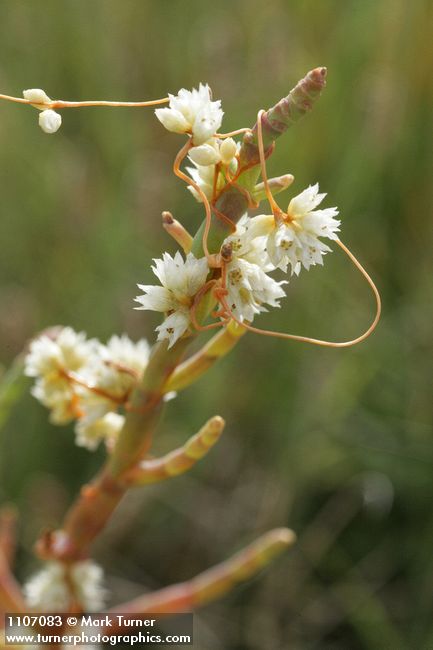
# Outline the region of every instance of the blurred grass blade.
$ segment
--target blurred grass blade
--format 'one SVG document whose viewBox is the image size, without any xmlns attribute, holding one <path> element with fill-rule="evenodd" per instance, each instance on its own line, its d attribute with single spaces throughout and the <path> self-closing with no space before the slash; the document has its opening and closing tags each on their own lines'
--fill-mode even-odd
<svg viewBox="0 0 433 650">
<path fill-rule="evenodd" d="M 24 363 L 24 354 L 17 357 L 8 370 L 6 370 L 0 379 L 0 429 L 4 424 L 8 418 L 12 408 L 22 395 L 29 380 L 23 375 Z"/>
</svg>

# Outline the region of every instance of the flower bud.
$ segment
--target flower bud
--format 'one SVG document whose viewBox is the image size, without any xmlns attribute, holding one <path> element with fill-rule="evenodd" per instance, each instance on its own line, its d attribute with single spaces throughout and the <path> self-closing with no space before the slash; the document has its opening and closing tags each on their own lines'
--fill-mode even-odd
<svg viewBox="0 0 433 650">
<path fill-rule="evenodd" d="M 40 110 L 44 110 L 46 104 L 50 104 L 52 100 L 48 96 L 42 89 L 28 89 L 23 91 L 23 95 L 24 99 L 28 100 L 34 107 Z"/>
<path fill-rule="evenodd" d="M 165 108 L 160 109 L 156 109 L 155 114 L 158 119 L 168 131 L 178 133 L 185 133 L 190 129 L 190 125 L 180 111 L 173 109 Z"/>
<path fill-rule="evenodd" d="M 42 130 L 46 133 L 51 134 L 56 132 L 60 128 L 62 121 L 60 114 L 53 110 L 48 109 L 42 111 L 39 115 L 39 124 Z"/>
<path fill-rule="evenodd" d="M 220 148 L 220 153 L 222 162 L 227 165 L 231 162 L 237 151 L 237 146 L 235 141 L 231 138 L 227 138 L 221 143 Z"/>
<path fill-rule="evenodd" d="M 220 158 L 219 152 L 215 148 L 208 144 L 202 144 L 202 145 L 194 147 L 190 150 L 189 155 L 190 159 L 195 163 L 202 166 L 207 166 L 215 164 L 219 162 Z"/>
</svg>

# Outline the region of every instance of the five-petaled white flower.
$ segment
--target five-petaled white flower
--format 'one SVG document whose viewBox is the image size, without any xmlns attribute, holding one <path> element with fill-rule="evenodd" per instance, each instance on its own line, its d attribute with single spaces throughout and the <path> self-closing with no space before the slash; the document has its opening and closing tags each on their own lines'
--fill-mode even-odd
<svg viewBox="0 0 433 650">
<path fill-rule="evenodd" d="M 183 89 L 179 91 L 177 96 L 169 95 L 169 108 L 156 109 L 154 113 L 167 130 L 178 133 L 191 133 L 193 145 L 201 145 L 215 135 L 222 122 L 223 113 L 220 100 L 212 101 L 210 87 L 201 83 L 198 90 L 194 88 L 190 91 Z"/>
<path fill-rule="evenodd" d="M 192 179 L 206 197 L 209 201 L 212 197 L 214 189 L 215 165 L 201 165 L 194 162 L 194 167 L 186 167 Z M 193 185 L 188 185 L 188 189 L 198 202 L 203 202 L 203 198 Z M 215 189 L 218 191 L 224 187 L 225 182 L 223 177 L 219 173 L 216 183 Z"/>
<path fill-rule="evenodd" d="M 228 263 L 226 281 L 228 294 L 226 300 L 229 307 L 235 316 L 241 321 L 245 320 L 251 322 L 256 314 L 267 311 L 265 305 L 280 307 L 278 300 L 286 295 L 282 287 L 287 281 L 278 282 L 269 276 L 266 271 L 272 270 L 272 266 L 267 262 L 264 237 L 254 237 L 253 231 L 249 227 L 250 220 L 245 215 L 238 223 L 236 232 L 225 240 L 225 244 L 230 244 L 232 252 L 232 260 Z"/>
<path fill-rule="evenodd" d="M 286 214 L 279 217 L 276 222 L 272 215 L 260 215 L 251 219 L 251 230 L 258 235 L 267 235 L 266 247 L 270 262 L 277 268 L 287 271 L 288 264 L 290 264 L 292 273 L 299 274 L 302 266 L 307 269 L 316 264 L 323 264 L 323 256 L 332 250 L 319 238 L 338 239 L 336 234 L 339 230 L 340 221 L 334 218 L 339 213 L 336 207 L 315 210 L 327 194 L 320 194 L 318 184 L 309 187 L 290 201 Z"/>
<path fill-rule="evenodd" d="M 118 408 L 127 398 L 130 392 L 140 380 L 147 365 L 150 347 L 147 341 L 143 339 L 135 343 L 125 334 L 121 336 L 112 336 L 106 345 L 99 344 L 97 349 L 98 355 L 96 360 L 81 372 L 81 378 L 87 386 L 77 386 L 77 392 L 79 399 L 79 418 L 75 428 L 77 444 L 92 450 L 96 448 L 101 440 L 112 441 L 123 426 L 124 417 L 116 413 Z"/>
<path fill-rule="evenodd" d="M 104 413 L 104 409 L 100 401 L 94 400 L 97 402 L 95 406 L 89 405 L 90 414 L 78 419 L 75 428 L 75 441 L 77 446 L 84 447 L 92 451 L 96 449 L 103 439 L 108 445 L 112 445 L 116 439 L 125 422 L 125 416 L 118 413 L 113 410 Z"/>
<path fill-rule="evenodd" d="M 197 259 L 190 252 L 185 261 L 178 251 L 173 258 L 169 253 L 164 253 L 162 259 L 154 259 L 155 265 L 151 268 L 160 281 L 162 286 L 148 285 L 137 285 L 145 293 L 134 299 L 142 306 L 135 308 L 169 313 L 162 324 L 156 328 L 158 332 L 158 340 L 168 339 L 170 347 L 185 333 L 190 324 L 190 309 L 193 303 L 193 298 L 205 283 L 209 270 L 206 258 Z"/>
<path fill-rule="evenodd" d="M 188 157 L 195 166 L 186 168 L 195 183 L 209 200 L 212 198 L 214 191 L 217 195 L 219 191 L 223 189 L 226 183 L 226 178 L 220 167 L 215 166 L 221 162 L 223 166 L 228 167 L 230 174 L 235 175 L 238 168 L 238 161 L 236 156 L 240 147 L 231 137 L 224 140 L 220 140 L 216 138 L 212 138 L 208 142 L 190 149 Z M 198 202 L 203 202 L 202 196 L 193 185 L 188 185 L 188 189 Z"/>
</svg>

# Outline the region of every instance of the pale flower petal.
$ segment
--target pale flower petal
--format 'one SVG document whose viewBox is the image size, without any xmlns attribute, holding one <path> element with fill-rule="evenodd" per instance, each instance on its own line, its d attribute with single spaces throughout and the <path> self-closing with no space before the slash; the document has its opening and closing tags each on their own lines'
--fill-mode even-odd
<svg viewBox="0 0 433 650">
<path fill-rule="evenodd" d="M 189 158 L 195 163 L 199 165 L 205 166 L 214 165 L 220 161 L 220 154 L 215 148 L 210 145 L 205 143 L 199 146 L 193 147 L 189 152 Z"/>
<path fill-rule="evenodd" d="M 183 310 L 179 310 L 174 312 L 165 319 L 161 325 L 156 328 L 158 335 L 157 340 L 160 341 L 166 339 L 169 341 L 169 348 L 171 348 L 174 344 L 187 330 L 190 324 L 189 312 Z"/>
<path fill-rule="evenodd" d="M 231 138 L 227 138 L 222 141 L 220 148 L 220 154 L 222 162 L 226 165 L 230 164 L 230 163 L 235 156 L 238 150 L 237 143 Z"/>
<path fill-rule="evenodd" d="M 223 115 L 220 101 L 212 101 L 210 89 L 208 85 L 200 84 L 198 89 L 193 88 L 191 92 L 183 88 L 179 91 L 177 96 L 169 95 L 169 108 L 156 109 L 155 113 L 157 117 L 168 130 L 180 133 L 192 133 L 194 145 L 200 145 L 206 142 L 212 136 L 216 133 L 221 124 Z"/>
<path fill-rule="evenodd" d="M 334 218 L 339 214 L 336 207 L 318 210 L 314 210 L 327 194 L 319 194 L 319 184 L 309 187 L 289 202 L 287 217 L 279 222 L 268 235 L 266 246 L 270 261 L 275 267 L 286 271 L 290 263 L 291 273 L 299 274 L 301 266 L 308 270 L 312 266 L 318 264 L 323 265 L 323 256 L 332 250 L 319 238 L 337 239 L 337 233 L 341 222 Z"/>
<path fill-rule="evenodd" d="M 253 224 L 246 214 L 237 224 L 236 232 L 225 240 L 225 244 L 230 244 L 232 251 L 232 259 L 227 266 L 227 288 L 228 292 L 227 303 L 230 309 L 239 320 L 252 322 L 255 315 L 267 311 L 266 305 L 276 307 L 280 306 L 278 300 L 286 295 L 281 286 L 287 282 L 277 282 L 266 273 L 274 268 L 269 263 L 269 259 L 265 249 L 266 237 L 261 235 L 256 238 L 257 222 Z"/>
<path fill-rule="evenodd" d="M 290 201 L 287 212 L 291 218 L 301 217 L 315 209 L 325 197 L 326 193 L 318 194 L 319 186 L 317 182 L 314 186 L 310 186 Z"/>
<path fill-rule="evenodd" d="M 141 290 L 145 292 L 144 294 L 139 296 L 134 300 L 142 306 L 134 308 L 137 309 L 150 310 L 164 312 L 170 310 L 173 305 L 173 299 L 171 294 L 166 288 L 153 285 L 137 285 Z"/>
<path fill-rule="evenodd" d="M 46 104 L 50 104 L 52 100 L 48 96 L 43 89 L 33 88 L 35 89 L 28 89 L 23 91 L 23 95 L 24 99 L 28 100 L 34 107 L 40 110 L 44 110 Z"/>
<path fill-rule="evenodd" d="M 85 367 L 93 364 L 97 356 L 98 346 L 96 340 L 86 340 L 85 333 L 78 333 L 68 327 L 61 330 L 54 340 L 45 335 L 31 342 L 24 364 L 24 371 L 27 376 L 36 377 L 36 383 L 31 392 L 45 406 L 51 410 L 50 419 L 54 424 L 65 424 L 76 416 L 74 406 L 75 388 L 68 379 L 68 373 L 82 372 Z"/>
<path fill-rule="evenodd" d="M 192 126 L 193 140 L 194 144 L 199 145 L 203 143 L 216 133 L 220 127 L 222 122 L 223 113 L 220 107 L 221 102 L 211 102 L 200 110 L 197 115 Z"/>
<path fill-rule="evenodd" d="M 281 285 L 286 284 L 286 281 L 278 282 L 265 273 L 265 272 L 259 265 L 251 263 L 244 259 L 240 258 L 234 258 L 227 268 L 227 288 L 228 292 L 227 301 L 228 305 L 233 313 L 241 321 L 245 321 L 252 322 L 256 314 L 266 311 L 265 305 L 279 307 L 279 299 L 286 295 Z"/>
<path fill-rule="evenodd" d="M 155 114 L 158 119 L 168 131 L 178 133 L 186 133 L 191 128 L 190 125 L 181 112 L 170 108 L 163 108 L 161 109 L 156 109 Z"/>
<path fill-rule="evenodd" d="M 95 420 L 93 417 L 85 417 L 78 420 L 75 428 L 76 436 L 75 440 L 77 445 L 92 451 L 97 448 L 101 441 L 109 442 L 114 441 L 117 437 L 124 424 L 125 418 L 123 415 L 110 411 Z"/>
<path fill-rule="evenodd" d="M 61 115 L 55 111 L 51 109 L 47 109 L 40 112 L 39 117 L 39 124 L 41 128 L 44 132 L 48 134 L 52 134 L 58 131 L 61 125 L 62 121 Z"/>
<path fill-rule="evenodd" d="M 150 285 L 138 285 L 146 294 L 137 297 L 136 301 L 142 305 L 135 309 L 152 309 L 156 311 L 170 312 L 168 316 L 162 324 L 156 328 L 158 332 L 158 340 L 168 339 L 171 347 L 178 338 L 183 335 L 190 325 L 190 317 L 189 310 L 192 305 L 194 296 L 205 283 L 209 270 L 206 257 L 198 259 L 191 253 L 184 259 L 178 250 L 173 258 L 169 253 L 164 253 L 162 258 L 154 260 L 153 271 L 161 282 L 162 287 Z"/>
</svg>

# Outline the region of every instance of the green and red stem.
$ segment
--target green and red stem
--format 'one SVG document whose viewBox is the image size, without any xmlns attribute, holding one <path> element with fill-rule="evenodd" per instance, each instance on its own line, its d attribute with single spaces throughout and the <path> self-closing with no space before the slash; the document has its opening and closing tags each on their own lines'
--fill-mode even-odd
<svg viewBox="0 0 433 650">
<path fill-rule="evenodd" d="M 169 350 L 165 341 L 155 345 L 141 384 L 133 393 L 125 423 L 112 454 L 104 468 L 91 484 L 85 487 L 67 514 L 63 528 L 59 533 L 45 536 L 38 542 L 37 549 L 42 557 L 71 562 L 84 558 L 88 555 L 90 545 L 105 525 L 129 486 L 125 477 L 146 455 L 151 445 L 153 434 L 159 422 L 162 410 L 162 398 L 166 391 L 184 387 L 199 377 L 219 358 L 232 349 L 243 333 L 242 329 L 233 326 L 214 337 L 208 347 L 180 365 L 192 336 L 180 340 Z M 260 172 L 257 138 L 257 124 L 250 134 L 246 134 L 240 151 L 240 170 L 235 183 L 228 185 L 217 198 L 213 207 L 214 211 L 208 242 L 209 252 L 218 253 L 222 243 L 230 232 L 230 221 L 235 224 L 246 211 L 248 206 L 248 193 L 252 193 Z M 265 145 L 269 153 L 275 139 L 284 133 L 289 126 L 310 110 L 325 84 L 326 68 L 317 68 L 307 74 L 287 96 L 262 115 L 262 123 Z M 197 256 L 203 255 L 202 240 L 203 224 L 193 239 L 192 252 Z M 221 219 L 220 214 L 229 220 Z"/>
</svg>

